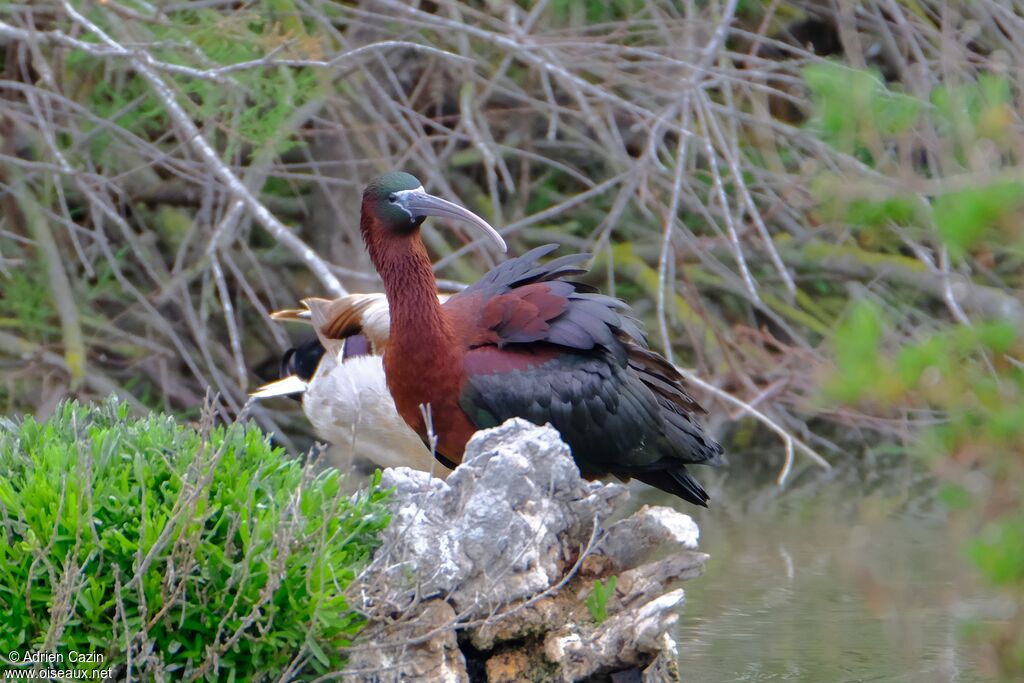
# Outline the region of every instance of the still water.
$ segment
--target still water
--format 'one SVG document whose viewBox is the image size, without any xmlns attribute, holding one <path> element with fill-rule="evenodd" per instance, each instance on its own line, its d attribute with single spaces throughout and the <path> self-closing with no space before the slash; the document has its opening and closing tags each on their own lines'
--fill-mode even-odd
<svg viewBox="0 0 1024 683">
<path fill-rule="evenodd" d="M 906 467 L 893 467 L 880 477 L 877 471 L 817 473 L 809 471 L 785 492 L 764 481 L 719 481 L 710 488 L 715 504 L 711 510 L 689 511 L 701 527 L 701 549 L 711 555 L 705 575 L 686 584 L 687 603 L 677 632 L 683 681 L 815 681 L 837 683 L 868 681 L 963 683 L 983 680 L 975 671 L 974 653 L 961 639 L 963 616 L 981 614 L 992 601 L 985 599 L 958 542 L 949 537 L 942 507 L 930 499 L 935 484 Z M 638 502 L 667 503 L 656 494 L 637 491 Z"/>
</svg>

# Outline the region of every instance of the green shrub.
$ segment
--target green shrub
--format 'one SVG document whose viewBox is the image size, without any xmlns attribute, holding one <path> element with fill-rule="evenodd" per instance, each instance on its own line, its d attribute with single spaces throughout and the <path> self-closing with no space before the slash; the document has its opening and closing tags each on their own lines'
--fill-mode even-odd
<svg viewBox="0 0 1024 683">
<path fill-rule="evenodd" d="M 221 680 L 275 678 L 289 666 L 294 679 L 340 668 L 344 658 L 338 647 L 348 644 L 362 626 L 362 618 L 348 607 L 344 590 L 367 561 L 388 518 L 379 482 L 351 499 L 342 492 L 340 475 L 333 469 L 317 475 L 272 446 L 257 428 L 236 424 L 226 427 L 185 428 L 164 415 L 130 420 L 126 407 L 111 401 L 97 408 L 64 403 L 50 420 L 0 421 L 0 629 L 0 651 L 94 652 L 104 655 L 104 663 L 78 665 L 113 669 L 127 679 Z"/>
</svg>

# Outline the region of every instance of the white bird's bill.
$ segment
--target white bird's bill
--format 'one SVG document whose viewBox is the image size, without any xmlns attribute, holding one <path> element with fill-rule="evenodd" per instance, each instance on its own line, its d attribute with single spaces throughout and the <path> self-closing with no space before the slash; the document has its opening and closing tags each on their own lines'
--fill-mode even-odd
<svg viewBox="0 0 1024 683">
<path fill-rule="evenodd" d="M 297 376 L 292 375 L 282 379 L 266 384 L 258 388 L 250 394 L 251 397 L 259 399 L 303 393 L 307 391 L 308 387 L 308 383 Z"/>
</svg>

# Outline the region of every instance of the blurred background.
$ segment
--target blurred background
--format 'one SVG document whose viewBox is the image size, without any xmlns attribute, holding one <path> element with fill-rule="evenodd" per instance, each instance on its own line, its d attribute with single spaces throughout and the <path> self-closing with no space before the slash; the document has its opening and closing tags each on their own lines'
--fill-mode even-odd
<svg viewBox="0 0 1024 683">
<path fill-rule="evenodd" d="M 631 303 L 648 328 L 652 345 L 687 371 L 732 464 L 711 477 L 712 510 L 697 515 L 712 559 L 707 577 L 692 584 L 678 638 L 690 680 L 957 681 L 1024 676 L 1024 228 L 1024 129 L 1020 85 L 1024 53 L 1024 4 L 1013 0 L 949 3 L 926 0 L 539 0 L 432 1 L 224 0 L 33 0 L 0 6 L 0 412 L 46 416 L 67 396 L 93 402 L 114 392 L 140 413 L 157 409 L 193 421 L 208 391 L 217 392 L 220 415 L 230 421 L 302 334 L 267 317 L 305 296 L 381 290 L 358 234 L 359 196 L 365 181 L 393 167 L 413 172 L 430 191 L 467 206 L 503 231 L 513 255 L 547 242 L 593 253 L 591 282 Z M 441 288 L 451 291 L 477 279 L 494 261 L 457 229 L 425 227 Z M 312 433 L 297 403 L 281 399 L 251 407 L 251 417 L 297 455 L 309 447 Z M 639 490 L 638 502 L 669 502 Z"/>
</svg>

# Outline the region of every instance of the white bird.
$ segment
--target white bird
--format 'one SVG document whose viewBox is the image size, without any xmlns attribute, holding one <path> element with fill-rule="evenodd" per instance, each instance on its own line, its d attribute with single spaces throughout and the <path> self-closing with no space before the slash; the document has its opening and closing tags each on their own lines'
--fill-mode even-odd
<svg viewBox="0 0 1024 683">
<path fill-rule="evenodd" d="M 383 468 L 403 466 L 430 472 L 444 479 L 450 471 L 436 460 L 420 438 L 398 414 L 387 386 L 381 357 L 386 348 L 390 329 L 389 308 L 384 294 L 352 294 L 333 300 L 311 298 L 301 301 L 306 308 L 282 310 L 271 315 L 274 319 L 303 321 L 313 325 L 319 344 L 311 342 L 290 350 L 282 361 L 293 373 L 259 388 L 251 394 L 257 399 L 301 393 L 303 409 L 318 438 L 332 445 L 330 460 L 339 469 L 349 469 L 356 454 Z M 318 365 L 312 370 L 322 352 Z"/>
</svg>

